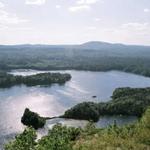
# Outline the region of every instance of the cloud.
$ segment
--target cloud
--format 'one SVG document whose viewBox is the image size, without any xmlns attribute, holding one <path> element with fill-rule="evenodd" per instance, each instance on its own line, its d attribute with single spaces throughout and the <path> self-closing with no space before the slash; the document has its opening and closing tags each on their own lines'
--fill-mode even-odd
<svg viewBox="0 0 150 150">
<path fill-rule="evenodd" d="M 140 36 L 138 35 L 145 36 L 150 35 L 150 23 L 146 22 L 142 23 L 138 22 L 129 22 L 131 23 L 126 23 L 121 25 L 121 26 L 113 28 L 108 29 L 106 30 L 110 33 L 112 33 L 122 36 L 132 37 L 130 36 L 136 37 L 137 35 Z"/>
<path fill-rule="evenodd" d="M 91 9 L 91 5 L 92 5 L 98 2 L 103 2 L 100 0 L 77 0 L 75 5 L 70 7 L 69 6 L 69 11 L 74 12 L 83 11 L 87 11 Z"/>
<path fill-rule="evenodd" d="M 88 5 L 78 5 L 80 6 L 75 6 L 69 7 L 69 11 L 73 12 L 84 11 L 88 11 L 92 8 Z"/>
<path fill-rule="evenodd" d="M 100 0 L 78 0 L 77 3 L 77 4 L 81 5 L 90 4 L 94 4 L 98 2 Z"/>
<path fill-rule="evenodd" d="M 15 14 L 9 12 L 5 10 L 5 5 L 4 4 L 0 2 L 0 27 L 2 27 L 2 29 L 7 28 L 8 28 L 9 25 L 16 25 L 16 24 L 28 22 L 28 20 L 20 18 Z"/>
<path fill-rule="evenodd" d="M 118 37 L 118 41 L 119 39 L 119 37 L 128 42 L 129 43 L 135 43 L 143 41 L 146 43 L 147 43 L 149 38 L 150 38 L 150 23 L 146 22 L 143 23 L 139 22 L 129 22 L 131 23 L 126 23 L 121 25 L 120 27 L 116 27 L 109 30 L 108 29 L 108 33 L 112 34 L 114 37 Z"/>
<path fill-rule="evenodd" d="M 146 8 L 144 10 L 145 14 L 146 13 L 150 12 L 150 9 Z"/>
<path fill-rule="evenodd" d="M 55 5 L 56 9 L 60 9 L 61 7 L 61 5 L 56 5 L 56 7 Z"/>
<path fill-rule="evenodd" d="M 4 30 L 9 28 L 8 27 L 4 25 L 0 24 L 0 30 Z"/>
<path fill-rule="evenodd" d="M 46 0 L 26 0 L 25 3 L 25 4 L 30 5 L 41 5 L 45 4 Z"/>
<path fill-rule="evenodd" d="M 120 26 L 106 27 L 98 28 L 98 30 L 96 30 L 96 32 L 99 36 L 100 37 L 104 40 L 116 42 L 116 41 L 120 43 L 137 44 L 149 44 L 150 34 L 150 22 L 128 22 L 126 23 L 118 25 Z M 95 32 L 92 33 L 95 34 Z"/>
<path fill-rule="evenodd" d="M 85 28 L 88 30 L 96 30 L 96 27 L 94 26 L 89 26 Z"/>
<path fill-rule="evenodd" d="M 127 23 L 122 25 L 121 27 L 122 29 L 133 30 L 144 30 L 148 28 L 149 27 L 149 23 L 146 22 L 144 23 L 130 22 L 132 23 Z"/>
<path fill-rule="evenodd" d="M 99 18 L 94 18 L 94 21 L 98 22 L 102 20 Z"/>
<path fill-rule="evenodd" d="M 11 24 L 17 24 L 27 22 L 29 21 L 25 19 L 22 19 L 16 16 L 18 15 L 14 14 L 11 14 L 8 12 L 4 10 L 0 10 L 0 24 L 6 25 Z"/>
<path fill-rule="evenodd" d="M 4 8 L 5 4 L 4 6 L 4 3 L 0 2 L 0 8 Z"/>
</svg>

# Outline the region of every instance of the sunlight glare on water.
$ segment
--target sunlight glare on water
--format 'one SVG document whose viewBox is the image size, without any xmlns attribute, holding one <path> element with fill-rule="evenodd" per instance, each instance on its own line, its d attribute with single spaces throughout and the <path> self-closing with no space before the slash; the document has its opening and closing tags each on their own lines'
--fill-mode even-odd
<svg viewBox="0 0 150 150">
<path fill-rule="evenodd" d="M 23 131 L 24 127 L 21 123 L 21 117 L 23 113 L 25 108 L 27 107 L 34 111 L 38 113 L 42 116 L 49 117 L 57 116 L 63 114 L 65 110 L 73 106 L 78 103 L 85 101 L 92 101 L 94 102 L 107 101 L 111 99 L 112 92 L 119 87 L 150 87 L 150 78 L 145 77 L 128 73 L 121 72 L 117 71 L 101 72 L 79 71 L 69 70 L 67 71 L 58 71 L 64 73 L 69 73 L 72 75 L 72 79 L 61 86 L 56 84 L 51 85 L 46 87 L 42 86 L 28 87 L 23 85 L 19 86 L 14 86 L 10 88 L 0 89 L 0 115 L 1 113 L 0 122 L 0 146 L 2 142 L 3 144 L 5 138 L 17 133 Z M 30 75 L 47 72 L 48 71 L 24 70 L 13 70 L 10 74 L 19 75 L 24 75 L 22 76 Z M 113 122 L 113 118 L 104 117 L 98 122 L 98 126 L 105 126 Z M 136 119 L 134 118 L 124 118 L 120 117 L 116 118 L 120 124 L 124 124 Z M 53 123 L 49 121 L 47 126 L 50 126 L 58 121 L 69 125 L 70 122 L 65 120 L 55 120 L 54 118 Z M 71 121 L 72 125 L 73 124 L 79 125 L 81 123 L 75 121 Z M 91 97 L 96 96 L 96 99 Z M 57 70 L 52 72 L 58 72 Z"/>
</svg>

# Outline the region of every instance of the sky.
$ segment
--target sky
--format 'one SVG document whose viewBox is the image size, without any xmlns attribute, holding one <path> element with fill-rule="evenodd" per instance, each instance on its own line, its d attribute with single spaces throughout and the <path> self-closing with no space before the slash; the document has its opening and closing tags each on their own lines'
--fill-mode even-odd
<svg viewBox="0 0 150 150">
<path fill-rule="evenodd" d="M 150 0 L 0 0 L 0 44 L 66 44 L 78 44 L 90 41 L 102 41 L 114 43 L 134 44 L 139 45 L 150 45 Z"/>
</svg>

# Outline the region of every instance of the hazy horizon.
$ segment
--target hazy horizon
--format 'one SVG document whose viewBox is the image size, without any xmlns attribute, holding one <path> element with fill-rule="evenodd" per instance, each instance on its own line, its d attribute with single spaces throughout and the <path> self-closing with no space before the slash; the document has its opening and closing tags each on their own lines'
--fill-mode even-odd
<svg viewBox="0 0 150 150">
<path fill-rule="evenodd" d="M 29 45 L 33 46 L 36 45 L 41 45 L 45 46 L 43 45 L 47 46 L 45 45 L 50 46 L 73 46 L 85 44 L 91 42 L 97 42 L 111 44 L 118 44 L 128 46 L 148 46 L 149 48 L 150 44 L 148 45 L 136 44 L 132 43 L 134 44 L 130 43 L 129 44 L 127 43 L 116 43 L 118 42 L 114 43 L 116 42 L 112 43 L 114 42 L 100 41 L 85 41 L 87 42 L 79 43 L 68 43 L 70 44 L 64 43 L 55 43 L 57 44 L 49 43 L 24 43 L 10 44 L 0 44 L 0 46 L 14 46 Z"/>
<path fill-rule="evenodd" d="M 112 0 L 114 1 L 106 0 L 42 0 L 0 0 L 0 45 L 40 44 L 55 45 L 64 45 L 81 44 L 90 41 L 102 41 L 110 43 L 120 43 L 130 45 L 146 45 L 150 46 L 150 1 L 148 0 Z"/>
</svg>

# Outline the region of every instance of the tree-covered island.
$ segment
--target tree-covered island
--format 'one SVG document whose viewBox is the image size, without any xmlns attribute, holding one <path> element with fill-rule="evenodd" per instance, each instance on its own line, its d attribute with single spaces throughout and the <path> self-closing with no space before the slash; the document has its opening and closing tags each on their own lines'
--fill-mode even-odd
<svg viewBox="0 0 150 150">
<path fill-rule="evenodd" d="M 66 118 L 79 119 L 87 120 L 91 120 L 95 122 L 98 121 L 100 116 L 105 115 L 131 115 L 140 117 L 146 109 L 150 104 L 150 88 L 130 88 L 126 87 L 128 88 L 119 88 L 114 91 L 112 96 L 112 100 L 107 102 L 93 103 L 95 102 L 85 102 L 78 104 L 70 109 L 66 111 L 62 117 Z"/>
<path fill-rule="evenodd" d="M 27 86 L 45 85 L 50 85 L 54 83 L 63 84 L 67 81 L 69 81 L 71 79 L 71 75 L 67 73 L 61 74 L 63 73 L 42 73 L 34 75 L 26 76 L 15 76 L 11 74 L 7 74 L 6 72 L 0 72 L 0 88 L 9 87 L 16 85 L 20 85 L 23 84 Z"/>
<path fill-rule="evenodd" d="M 41 117 L 36 113 L 33 112 L 26 108 L 21 121 L 24 125 L 31 126 L 36 129 L 43 127 L 45 123 L 46 119 L 51 119 L 59 117 L 62 118 L 77 119 L 82 120 L 86 120 L 90 121 L 97 122 L 101 116 L 106 115 L 112 116 L 113 115 L 119 115 L 134 116 L 141 117 L 142 115 L 150 104 L 150 88 L 130 88 L 126 87 L 128 88 L 119 88 L 114 91 L 112 96 L 112 100 L 107 102 L 96 103 L 92 102 L 86 102 L 80 103 L 69 109 L 62 115 L 60 116 L 47 118 Z"/>
<path fill-rule="evenodd" d="M 45 125 L 46 121 L 46 118 L 38 116 L 40 115 L 36 113 L 31 111 L 27 108 L 26 108 L 23 115 L 21 119 L 21 122 L 25 125 L 26 125 L 30 127 L 31 126 L 35 129 L 41 128 Z"/>
<path fill-rule="evenodd" d="M 114 150 L 149 150 L 150 148 L 150 108 L 147 108 L 147 109 L 140 120 L 133 124 L 125 125 L 127 126 L 120 127 L 116 125 L 115 124 L 108 127 L 102 129 L 96 128 L 93 124 L 89 124 L 83 129 L 63 126 L 60 124 L 54 125 L 53 129 L 50 129 L 47 135 L 38 140 L 37 139 L 36 131 L 32 128 L 27 128 L 20 134 L 16 136 L 14 140 L 5 145 L 5 150 L 109 150 L 107 149 Z"/>
<path fill-rule="evenodd" d="M 114 150 L 118 149 L 123 150 L 149 150 L 150 148 L 150 102 L 150 88 L 117 88 L 113 93 L 111 101 L 104 103 L 100 103 L 86 102 L 79 104 L 68 110 L 65 113 L 62 117 L 69 118 L 79 119 L 83 119 L 97 121 L 101 115 L 120 115 L 118 114 L 127 115 L 133 115 L 142 116 L 140 120 L 133 124 L 126 125 L 122 127 L 117 126 L 117 124 L 112 125 L 103 129 L 99 128 L 95 128 L 94 124 L 89 124 L 83 129 L 63 126 L 59 124 L 55 125 L 52 129 L 50 129 L 47 135 L 38 140 L 35 129 L 44 126 L 46 118 L 41 117 L 36 113 L 32 112 L 28 109 L 26 109 L 22 118 L 22 123 L 23 123 L 30 127 L 26 128 L 23 133 L 16 136 L 14 140 L 5 145 L 5 150 L 58 150 L 101 150 Z"/>
</svg>

